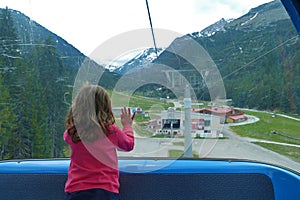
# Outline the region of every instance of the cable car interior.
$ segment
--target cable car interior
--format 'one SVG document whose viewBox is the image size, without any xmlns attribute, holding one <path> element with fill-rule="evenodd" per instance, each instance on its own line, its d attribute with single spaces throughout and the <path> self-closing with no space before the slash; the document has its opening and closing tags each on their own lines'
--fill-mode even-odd
<svg viewBox="0 0 300 200">
<path fill-rule="evenodd" d="M 259 199 L 280 199 L 291 200 L 300 199 L 300 164 L 285 157 L 276 157 L 277 153 L 264 154 L 252 149 L 251 156 L 243 158 L 233 156 L 239 153 L 235 143 L 226 149 L 222 149 L 219 145 L 228 140 L 226 131 L 217 139 L 213 138 L 213 129 L 204 129 L 209 125 L 214 124 L 213 120 L 209 122 L 205 118 L 194 127 L 199 133 L 195 132 L 193 136 L 200 139 L 180 138 L 179 128 L 184 127 L 184 121 L 191 120 L 193 125 L 194 121 L 186 117 L 191 109 L 191 98 L 184 98 L 183 102 L 184 106 L 185 118 L 181 118 L 180 112 L 174 111 L 165 114 L 165 118 L 158 122 L 153 120 L 148 127 L 154 129 L 156 125 L 168 120 L 169 124 L 163 124 L 169 137 L 163 137 L 155 136 L 159 146 L 154 146 L 163 151 L 172 143 L 184 150 L 183 155 L 174 157 L 162 156 L 154 153 L 153 156 L 148 156 L 148 149 L 153 142 L 145 137 L 140 137 L 136 140 L 146 140 L 141 146 L 146 149 L 143 153 L 133 152 L 132 157 L 125 153 L 119 157 L 120 180 L 120 195 L 122 200 L 145 199 L 155 200 L 176 199 Z M 14 199 L 32 200 L 39 199 L 51 200 L 64 198 L 64 187 L 67 177 L 70 161 L 69 157 L 47 158 L 22 158 L 4 159 L 2 149 L 0 165 L 0 200 Z M 295 30 L 284 42 L 280 37 L 273 39 L 282 44 L 298 43 L 299 48 L 300 21 L 300 4 L 298 0 L 277 0 L 286 11 Z M 151 1 L 147 2 L 148 14 L 152 32 L 150 39 L 154 44 L 157 56 L 159 39 L 156 34 L 160 31 L 155 31 L 155 22 L 151 23 Z M 176 52 L 170 48 L 169 52 L 180 55 L 193 64 L 193 59 L 184 52 L 192 53 L 195 51 Z M 204 152 L 207 147 L 207 152 L 197 156 L 193 156 L 196 145 L 202 141 L 206 143 L 200 147 Z M 290 50 L 285 45 L 277 45 L 276 48 L 286 57 Z M 165 74 L 175 76 L 176 74 L 167 73 L 170 68 L 162 68 L 166 71 L 162 78 L 157 75 L 162 72 L 153 72 L 160 79 L 169 79 Z M 230 120 L 240 120 L 239 116 L 231 111 Z M 182 92 L 188 97 L 195 94 L 189 94 L 185 91 L 177 91 L 173 90 L 176 96 Z M 274 130 L 273 135 L 284 138 L 284 133 L 280 136 L 281 131 Z M 292 78 L 294 73 L 300 73 L 296 69 L 286 76 Z M 263 56 L 271 54 L 273 47 L 269 51 L 256 56 Z M 214 83 L 220 74 L 215 74 L 210 83 Z M 203 134 L 211 133 L 208 139 L 201 139 Z M 141 114 L 140 119 L 145 118 L 152 113 Z M 299 153 L 299 142 L 288 146 L 295 146 Z M 242 145 L 246 145 L 245 141 L 235 137 Z M 254 156 L 262 156 L 265 160 L 256 160 Z M 146 67 L 143 73 L 147 74 L 146 77 L 151 74 Z M 214 154 L 214 150 L 219 150 L 225 154 Z M 245 46 L 239 49 L 240 53 L 247 50 Z M 193 113 L 190 118 L 202 115 L 198 113 Z M 217 123 L 221 126 L 226 125 L 226 119 L 221 123 Z M 300 106 L 300 100 L 295 97 L 296 104 Z M 248 60 L 244 66 L 249 66 L 252 60 Z M 271 120 L 281 116 L 273 114 Z M 251 145 L 261 141 L 253 139 Z M 221 59 L 213 62 L 217 64 L 222 63 Z M 248 34 L 242 30 L 236 34 Z M 210 41 L 217 40 L 211 34 Z M 291 61 L 287 61 L 285 67 L 289 67 Z M 206 72 L 200 70 L 203 76 L 206 77 Z M 273 160 L 268 155 L 276 154 Z M 205 41 L 202 46 L 208 45 L 209 41 Z M 4 129 L 1 122 L 0 134 Z M 201 112 L 215 112 L 208 109 Z M 124 79 L 128 87 L 132 86 Z M 235 89 L 237 90 L 242 85 L 237 85 Z M 227 150 L 233 153 L 226 155 Z M 252 45 L 249 40 L 246 45 Z M 1 110 L 0 122 L 3 114 Z M 176 129 L 177 136 L 173 134 Z M 143 84 L 136 81 L 135 84 Z M 168 141 L 176 137 L 176 140 Z M 1 91 L 2 96 L 6 93 Z M 264 74 L 268 76 L 269 71 Z M 214 94 L 210 93 L 213 99 Z M 238 24 L 233 25 L 238 28 Z M 206 82 L 211 79 L 206 78 Z M 214 87 L 208 83 L 209 87 Z M 0 109 L 4 109 L 2 104 Z M 281 27 L 286 26 L 282 23 Z M 232 74 L 237 73 L 233 70 Z M 237 129 L 240 127 L 232 126 Z"/>
</svg>

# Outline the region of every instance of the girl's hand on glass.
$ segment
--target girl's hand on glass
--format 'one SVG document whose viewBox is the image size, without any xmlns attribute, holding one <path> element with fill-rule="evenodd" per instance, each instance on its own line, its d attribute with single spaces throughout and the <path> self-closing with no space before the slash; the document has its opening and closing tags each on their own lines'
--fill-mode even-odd
<svg viewBox="0 0 300 200">
<path fill-rule="evenodd" d="M 131 109 L 129 108 L 123 107 L 125 108 L 122 108 L 121 118 L 121 122 L 123 126 L 131 126 L 133 122 L 133 120 L 135 116 L 135 111 L 132 116 L 131 114 Z"/>
</svg>

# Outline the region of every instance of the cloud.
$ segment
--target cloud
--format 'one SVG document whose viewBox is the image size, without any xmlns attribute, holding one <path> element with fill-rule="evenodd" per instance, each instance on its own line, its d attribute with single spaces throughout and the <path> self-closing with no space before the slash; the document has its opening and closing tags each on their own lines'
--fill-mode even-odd
<svg viewBox="0 0 300 200">
<path fill-rule="evenodd" d="M 145 0 L 131 0 L 127 1 L 121 0 L 45 0 L 0 0 L 0 7 L 8 7 L 22 12 L 46 28 L 62 37 L 81 51 L 88 55 L 99 45 L 112 37 L 124 32 L 142 28 L 150 28 Z M 199 31 L 222 18 L 236 18 L 247 12 L 251 8 L 269 0 L 253 0 L 249 1 L 233 0 L 148 0 L 154 28 L 163 28 L 183 34 Z"/>
<path fill-rule="evenodd" d="M 194 3 L 194 15 L 202 22 L 198 24 L 200 27 L 207 26 L 221 19 L 222 18 L 237 18 L 247 13 L 250 9 L 267 2 L 273 1 L 271 0 L 253 0 L 249 1 L 233 0 L 215 0 L 211 1 L 203 0 L 195 0 Z"/>
</svg>

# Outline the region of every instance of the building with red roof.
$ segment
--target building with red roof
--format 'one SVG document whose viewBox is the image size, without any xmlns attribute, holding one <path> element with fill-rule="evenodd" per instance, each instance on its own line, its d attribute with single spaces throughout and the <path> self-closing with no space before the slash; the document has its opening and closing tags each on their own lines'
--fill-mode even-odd
<svg viewBox="0 0 300 200">
<path fill-rule="evenodd" d="M 206 108 L 194 109 L 191 111 L 198 113 L 207 114 L 217 116 L 221 117 L 220 118 L 221 123 L 237 123 L 242 122 L 247 120 L 247 116 L 241 111 L 235 108 L 227 107 L 223 108 L 219 108 L 215 107 L 217 108 Z"/>
</svg>

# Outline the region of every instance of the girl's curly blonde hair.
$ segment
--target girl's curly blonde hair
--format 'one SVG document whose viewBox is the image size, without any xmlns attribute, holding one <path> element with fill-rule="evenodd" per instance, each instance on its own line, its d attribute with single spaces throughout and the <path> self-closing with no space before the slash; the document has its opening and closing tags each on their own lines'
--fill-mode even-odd
<svg viewBox="0 0 300 200">
<path fill-rule="evenodd" d="M 108 134 L 108 126 L 115 123 L 115 119 L 112 111 L 112 107 L 110 98 L 107 92 L 101 87 L 97 85 L 85 85 L 79 90 L 69 111 L 67 115 L 65 125 L 69 135 L 72 137 L 72 141 L 75 143 L 80 142 L 78 141 L 92 142 L 100 137 L 101 133 Z"/>
</svg>

